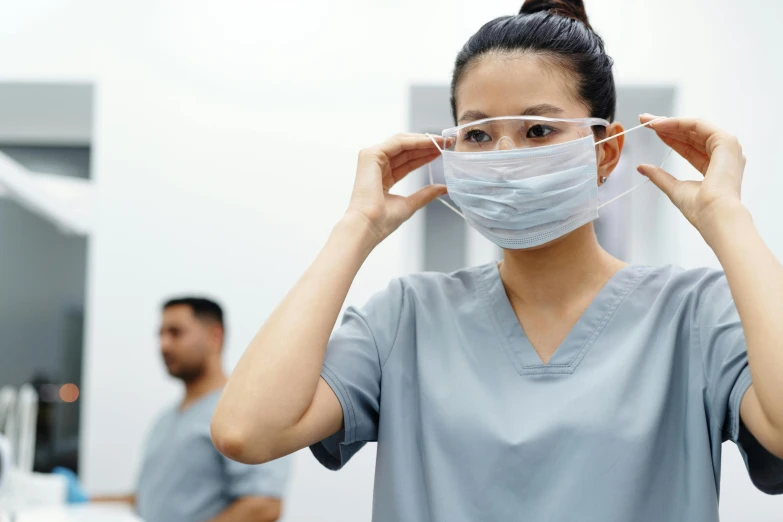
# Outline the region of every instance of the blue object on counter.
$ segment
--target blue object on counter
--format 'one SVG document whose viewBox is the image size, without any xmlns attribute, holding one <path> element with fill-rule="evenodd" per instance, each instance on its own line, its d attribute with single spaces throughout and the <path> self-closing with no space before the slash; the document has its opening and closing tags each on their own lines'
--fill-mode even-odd
<svg viewBox="0 0 783 522">
<path fill-rule="evenodd" d="M 63 476 L 67 482 L 67 503 L 82 503 L 90 501 L 89 497 L 83 489 L 76 474 L 69 469 L 61 467 L 57 467 L 52 470 L 52 474 Z"/>
</svg>

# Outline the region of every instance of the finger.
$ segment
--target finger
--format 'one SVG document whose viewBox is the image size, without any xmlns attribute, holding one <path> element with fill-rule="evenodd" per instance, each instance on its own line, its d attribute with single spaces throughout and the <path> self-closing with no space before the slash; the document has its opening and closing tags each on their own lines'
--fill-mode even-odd
<svg viewBox="0 0 783 522">
<path fill-rule="evenodd" d="M 363 149 L 359 154 L 359 170 L 364 171 L 377 170 L 384 176 L 392 171 L 392 163 L 396 157 L 406 152 L 428 151 L 434 155 L 441 153 L 438 147 L 443 145 L 443 137 L 431 136 L 419 134 L 399 134 L 379 145 Z M 439 143 L 437 147 L 435 142 Z"/>
<path fill-rule="evenodd" d="M 379 150 L 386 154 L 390 160 L 402 152 L 407 151 L 420 149 L 431 150 L 438 150 L 435 144 L 429 136 L 422 134 L 400 134 L 391 138 L 379 146 Z M 443 137 L 433 136 L 438 145 L 442 147 Z"/>
<path fill-rule="evenodd" d="M 668 136 L 659 134 L 659 138 L 687 161 L 703 175 L 705 176 L 711 160 L 703 153 L 690 144 L 670 137 Z"/>
<path fill-rule="evenodd" d="M 445 185 L 428 185 L 406 198 L 410 209 L 411 209 L 411 214 L 424 207 L 438 197 L 447 193 L 447 189 Z"/>
<path fill-rule="evenodd" d="M 441 154 L 437 151 L 434 152 L 430 149 L 418 149 L 410 151 L 406 151 L 394 157 L 391 161 L 390 165 L 393 170 L 410 161 L 429 156 Z"/>
<path fill-rule="evenodd" d="M 659 120 L 664 121 L 662 120 L 667 118 L 664 116 L 658 116 L 647 113 L 644 113 L 639 115 L 639 119 L 640 123 L 644 125 L 649 123 L 655 120 Z"/>
<path fill-rule="evenodd" d="M 706 156 L 706 149 L 705 145 L 690 137 L 684 137 L 681 135 L 665 132 L 655 131 L 660 137 L 665 136 L 670 138 L 692 146 L 700 152 Z"/>
<path fill-rule="evenodd" d="M 657 120 L 650 124 L 648 127 L 665 132 L 676 134 L 688 135 L 691 133 L 702 136 L 705 141 L 710 135 L 722 132 L 719 128 L 703 120 L 692 118 L 670 117 L 661 117 L 645 113 L 640 116 L 640 122 L 644 124 Z"/>
<path fill-rule="evenodd" d="M 716 138 L 727 138 L 730 136 L 717 127 L 702 120 L 689 118 L 667 118 L 653 123 L 648 126 L 655 130 L 677 136 L 687 137 L 704 146 L 708 156 L 711 155 L 716 145 Z M 644 122 L 650 121 L 656 117 L 646 114 L 640 117 L 640 121 Z"/>
<path fill-rule="evenodd" d="M 436 159 L 441 155 L 438 153 L 412 160 L 392 171 L 392 178 L 395 183 L 401 180 L 411 172 L 427 164 Z"/>
<path fill-rule="evenodd" d="M 381 188 L 383 180 L 388 174 L 389 170 L 389 161 L 387 156 L 376 147 L 371 148 L 363 149 L 359 152 L 358 157 L 356 178 L 354 183 L 355 187 L 363 187 L 367 190 L 372 190 L 372 187 Z"/>
<path fill-rule="evenodd" d="M 642 164 L 637 167 L 638 172 L 648 178 L 654 184 L 673 202 L 674 202 L 672 195 L 676 186 L 679 181 L 673 176 L 661 168 L 646 164 Z"/>
<path fill-rule="evenodd" d="M 661 130 L 660 126 L 656 124 L 669 118 L 656 116 L 646 113 L 639 116 L 640 122 L 643 124 L 649 124 L 648 127 L 656 132 L 659 136 L 667 136 L 678 141 L 689 144 L 702 153 L 706 154 L 705 144 L 694 138 L 695 133 L 691 131 L 686 135 L 665 130 Z"/>
</svg>

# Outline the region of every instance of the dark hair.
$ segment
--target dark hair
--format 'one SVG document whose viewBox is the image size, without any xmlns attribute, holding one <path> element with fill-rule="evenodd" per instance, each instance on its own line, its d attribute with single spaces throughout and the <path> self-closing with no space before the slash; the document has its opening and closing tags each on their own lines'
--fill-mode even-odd
<svg viewBox="0 0 783 522">
<path fill-rule="evenodd" d="M 456 104 L 456 93 L 459 82 L 477 58 L 491 52 L 527 52 L 540 55 L 563 67 L 577 78 L 578 95 L 587 105 L 591 116 L 613 121 L 616 107 L 616 93 L 612 70 L 613 60 L 606 54 L 603 40 L 591 29 L 582 0 L 526 0 L 518 15 L 497 18 L 484 25 L 467 42 L 457 56 L 451 84 L 451 106 L 453 118 L 457 121 Z"/>
<path fill-rule="evenodd" d="M 199 319 L 217 322 L 220 326 L 224 327 L 223 311 L 219 304 L 207 298 L 195 297 L 181 297 L 168 300 L 163 306 L 164 310 L 171 307 L 183 305 L 190 307 L 194 315 Z"/>
</svg>

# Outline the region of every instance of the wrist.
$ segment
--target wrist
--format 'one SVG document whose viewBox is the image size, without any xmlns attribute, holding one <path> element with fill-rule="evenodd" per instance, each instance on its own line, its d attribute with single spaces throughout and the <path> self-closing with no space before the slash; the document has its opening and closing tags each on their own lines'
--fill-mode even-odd
<svg viewBox="0 0 783 522">
<path fill-rule="evenodd" d="M 344 215 L 338 222 L 333 229 L 330 238 L 334 238 L 342 244 L 353 245 L 366 256 L 379 244 L 381 240 L 377 231 L 366 217 L 360 214 L 349 212 Z"/>
<path fill-rule="evenodd" d="M 736 239 L 737 234 L 743 234 L 754 227 L 752 217 L 749 211 L 740 201 L 720 205 L 715 204 L 704 211 L 700 217 L 699 231 L 704 239 L 713 250 L 721 247 L 727 240 Z"/>
</svg>

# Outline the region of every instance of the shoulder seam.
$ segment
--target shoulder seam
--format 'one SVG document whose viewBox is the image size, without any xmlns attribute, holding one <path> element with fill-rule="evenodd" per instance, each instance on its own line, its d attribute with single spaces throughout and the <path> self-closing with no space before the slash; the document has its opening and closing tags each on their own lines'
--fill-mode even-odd
<svg viewBox="0 0 783 522">
<path fill-rule="evenodd" d="M 400 278 L 397 278 L 393 281 L 400 286 L 400 292 L 401 294 L 400 299 L 399 314 L 397 318 L 397 326 L 388 353 L 383 361 L 380 360 L 380 353 L 376 346 L 376 350 L 378 351 L 381 374 L 382 374 L 386 364 L 390 358 L 392 353 L 395 348 L 401 325 L 401 319 L 405 302 L 405 289 Z"/>
<path fill-rule="evenodd" d="M 710 403 L 709 406 L 711 412 L 714 408 L 712 402 L 713 385 L 707 377 L 707 370 L 705 364 L 705 351 L 703 346 L 702 335 L 701 320 L 702 308 L 700 300 L 697 298 L 696 304 L 698 307 L 694 322 L 694 326 L 696 330 L 696 339 L 700 363 L 702 382 L 705 388 L 707 397 Z M 707 415 L 707 421 L 709 425 L 723 436 L 727 434 L 723 426 L 716 426 L 713 416 Z M 708 288 L 708 293 L 712 288 L 714 282 L 711 282 Z"/>
</svg>

